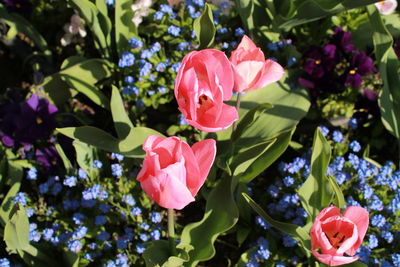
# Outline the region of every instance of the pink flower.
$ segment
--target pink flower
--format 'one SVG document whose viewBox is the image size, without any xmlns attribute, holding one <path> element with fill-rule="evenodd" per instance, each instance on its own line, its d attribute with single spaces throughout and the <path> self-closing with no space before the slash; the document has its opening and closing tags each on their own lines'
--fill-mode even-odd
<svg viewBox="0 0 400 267">
<path fill-rule="evenodd" d="M 180 0 L 168 0 L 168 2 L 169 6 L 173 7 L 173 6 L 177 5 L 182 1 Z"/>
<path fill-rule="evenodd" d="M 231 65 L 229 61 L 223 52 L 213 49 L 206 49 L 204 50 L 191 52 L 185 56 L 177 75 L 174 91 L 178 104 L 180 110 L 189 124 L 201 130 L 209 132 L 214 132 L 223 130 L 232 125 L 232 123 L 238 119 L 238 114 L 235 108 L 222 102 L 231 99 L 234 81 L 233 80 L 233 73 Z"/>
<path fill-rule="evenodd" d="M 382 1 L 375 3 L 375 5 L 380 13 L 384 15 L 388 15 L 393 13 L 395 10 L 397 6 L 397 1 L 395 0 L 385 0 L 387 1 Z"/>
<path fill-rule="evenodd" d="M 214 161 L 216 153 L 216 142 L 212 139 L 208 139 L 195 143 L 191 148 L 186 142 L 181 140 L 177 136 L 165 138 L 154 135 L 150 135 L 145 141 L 143 145 L 143 149 L 146 153 L 142 168 L 139 173 L 137 179 L 141 184 L 142 188 L 150 198 L 164 208 L 181 209 L 195 200 L 194 198 L 204 182 Z"/>
<path fill-rule="evenodd" d="M 354 256 L 362 242 L 368 228 L 369 220 L 369 215 L 368 211 L 361 207 L 353 206 L 348 207 L 341 217 L 339 208 L 333 206 L 323 209 L 316 218 L 310 232 L 312 247 L 312 252 L 317 259 L 323 263 L 332 266 L 336 266 L 350 263 L 355 261 L 359 258 Z M 350 255 L 345 257 L 344 253 Z"/>
<path fill-rule="evenodd" d="M 265 60 L 264 53 L 254 43 L 250 38 L 244 35 L 238 47 L 232 53 L 230 59 L 233 67 L 235 83 L 234 88 L 235 91 L 240 92 L 255 90 L 277 81 L 284 75 L 284 70 L 281 65 L 271 60 Z"/>
</svg>

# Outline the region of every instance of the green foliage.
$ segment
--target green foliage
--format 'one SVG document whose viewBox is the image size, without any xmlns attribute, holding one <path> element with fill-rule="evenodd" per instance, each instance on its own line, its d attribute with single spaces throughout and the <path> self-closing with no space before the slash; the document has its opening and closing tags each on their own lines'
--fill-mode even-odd
<svg viewBox="0 0 400 267">
<path fill-rule="evenodd" d="M 137 34 L 137 30 L 134 23 L 132 23 L 133 11 L 131 7 L 134 2 L 133 0 L 115 0 L 115 37 L 118 55 L 120 55 L 129 48 L 129 44 L 128 40 L 133 37 Z"/>
<path fill-rule="evenodd" d="M 36 46 L 40 49 L 50 63 L 52 59 L 52 54 L 45 39 L 43 37 L 25 18 L 15 13 L 10 14 L 3 5 L 4 4 L 0 4 L 0 16 L 2 20 L 10 27 L 6 35 L 7 38 L 14 38 L 19 32 L 23 33 L 34 42 Z"/>
<path fill-rule="evenodd" d="M 309 220 L 314 221 L 315 218 L 323 208 L 328 206 L 333 196 L 333 192 L 328 179 L 326 176 L 326 172 L 331 155 L 331 148 L 318 127 L 314 135 L 313 150 L 311 160 L 310 175 L 301 187 L 298 192 L 302 205 L 309 215 Z"/>
<path fill-rule="evenodd" d="M 156 240 L 151 242 L 149 246 L 143 254 L 147 267 L 153 267 L 157 266 L 164 267 L 178 267 L 183 266 L 185 262 L 189 260 L 188 252 L 194 248 L 189 245 L 180 244 L 176 247 L 178 252 L 177 256 L 170 256 L 170 249 L 168 241 L 164 240 Z"/>
<path fill-rule="evenodd" d="M 200 45 L 200 49 L 207 48 L 211 46 L 213 44 L 216 30 L 214 24 L 213 16 L 212 11 L 210 4 L 206 3 L 205 6 L 203 13 L 197 18 L 195 20 L 193 24 L 193 28 L 196 34 L 197 38 L 198 41 Z"/>
<path fill-rule="evenodd" d="M 393 39 L 382 20 L 380 14 L 374 6 L 369 6 L 367 9 L 373 33 L 373 39 L 375 50 L 375 54 L 379 65 L 379 69 L 383 82 L 383 87 L 379 99 L 379 106 L 380 104 L 382 122 L 387 130 L 398 139 L 400 139 L 400 94 L 398 88 L 400 88 L 400 79 L 398 74 L 399 66 L 399 61 L 392 47 L 393 45 Z"/>
<path fill-rule="evenodd" d="M 5 226 L 4 236 L 4 240 L 6 243 L 7 247 L 11 252 L 16 253 L 17 250 L 26 250 L 30 246 L 29 241 L 29 221 L 24 208 L 22 207 L 17 210 L 7 222 Z"/>
<path fill-rule="evenodd" d="M 202 220 L 197 222 L 186 225 L 181 235 L 181 244 L 190 245 L 195 248 L 189 252 L 190 261 L 183 266 L 196 266 L 198 262 L 210 259 L 215 255 L 215 249 L 213 244 L 218 236 L 232 228 L 237 222 L 239 214 L 233 196 L 233 191 L 235 187 L 235 182 L 230 176 L 225 175 L 217 186 L 212 190 L 207 199 L 206 211 Z"/>
<path fill-rule="evenodd" d="M 79 11 L 79 15 L 83 18 L 88 25 L 92 32 L 96 41 L 96 46 L 102 53 L 105 58 L 109 58 L 109 46 L 111 43 L 111 22 L 106 14 L 104 13 L 107 9 L 104 10 L 104 7 L 99 9 L 96 5 L 88 0 L 69 0 L 68 2 L 73 5 L 74 8 Z"/>
</svg>

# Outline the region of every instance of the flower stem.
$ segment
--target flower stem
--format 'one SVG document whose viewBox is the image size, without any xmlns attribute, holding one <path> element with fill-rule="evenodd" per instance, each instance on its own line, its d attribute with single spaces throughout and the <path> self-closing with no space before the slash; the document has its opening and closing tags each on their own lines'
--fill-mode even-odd
<svg viewBox="0 0 400 267">
<path fill-rule="evenodd" d="M 237 95 L 236 104 L 236 110 L 239 112 L 241 98 L 241 94 L 240 91 Z M 235 121 L 232 126 L 232 134 L 236 129 L 237 125 L 237 121 Z"/>
<path fill-rule="evenodd" d="M 170 252 L 172 256 L 176 256 L 176 249 L 175 238 L 174 219 L 174 209 L 168 209 L 168 235 L 170 250 Z"/>
</svg>

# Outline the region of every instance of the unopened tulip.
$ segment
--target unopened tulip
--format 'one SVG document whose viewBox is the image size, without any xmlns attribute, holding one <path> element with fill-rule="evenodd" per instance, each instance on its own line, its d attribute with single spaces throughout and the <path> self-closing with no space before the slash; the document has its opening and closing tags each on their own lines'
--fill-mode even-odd
<svg viewBox="0 0 400 267">
<path fill-rule="evenodd" d="M 265 59 L 264 54 L 254 43 L 250 38 L 244 35 L 238 47 L 231 53 L 230 61 L 233 67 L 235 84 L 234 89 L 235 91 L 240 92 L 255 90 L 277 81 L 284 75 L 284 70 L 280 64 L 272 60 Z"/>
<path fill-rule="evenodd" d="M 195 200 L 194 198 L 205 181 L 215 158 L 216 152 L 216 142 L 212 139 L 208 139 L 195 143 L 191 148 L 186 142 L 181 140 L 177 136 L 165 138 L 154 135 L 147 138 L 143 145 L 143 149 L 146 153 L 142 168 L 139 173 L 137 179 L 141 184 L 142 188 L 148 196 L 162 207 L 170 209 L 181 209 Z"/>
<path fill-rule="evenodd" d="M 387 1 L 382 1 L 375 3 L 376 6 L 378 10 L 381 14 L 386 15 L 392 14 L 395 10 L 397 6 L 397 0 L 385 0 Z"/>
</svg>

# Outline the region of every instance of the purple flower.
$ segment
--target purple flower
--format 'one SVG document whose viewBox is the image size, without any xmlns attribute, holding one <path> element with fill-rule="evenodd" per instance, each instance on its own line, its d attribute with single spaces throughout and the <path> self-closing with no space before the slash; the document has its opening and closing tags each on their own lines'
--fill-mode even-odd
<svg viewBox="0 0 400 267">
<path fill-rule="evenodd" d="M 335 32 L 333 36 L 332 37 L 332 42 L 338 47 L 346 54 L 351 52 L 355 50 L 356 49 L 354 45 L 352 44 L 351 43 L 351 39 L 352 33 L 350 32 L 344 32 L 342 28 L 341 27 L 337 27 L 336 29 L 335 27 Z"/>
<path fill-rule="evenodd" d="M 35 155 L 37 162 L 38 162 L 48 170 L 50 170 L 53 166 L 57 165 L 58 157 L 59 156 L 57 151 L 55 147 L 54 146 L 50 146 L 42 149 L 36 149 L 35 154 Z"/>
<path fill-rule="evenodd" d="M 374 71 L 375 71 L 375 67 L 373 65 L 373 59 L 366 55 L 367 54 L 363 51 L 356 51 L 353 55 L 352 59 L 351 60 L 349 69 L 346 71 L 344 85 L 347 86 L 351 86 L 354 88 L 359 88 L 361 87 L 362 77 Z"/>
</svg>

